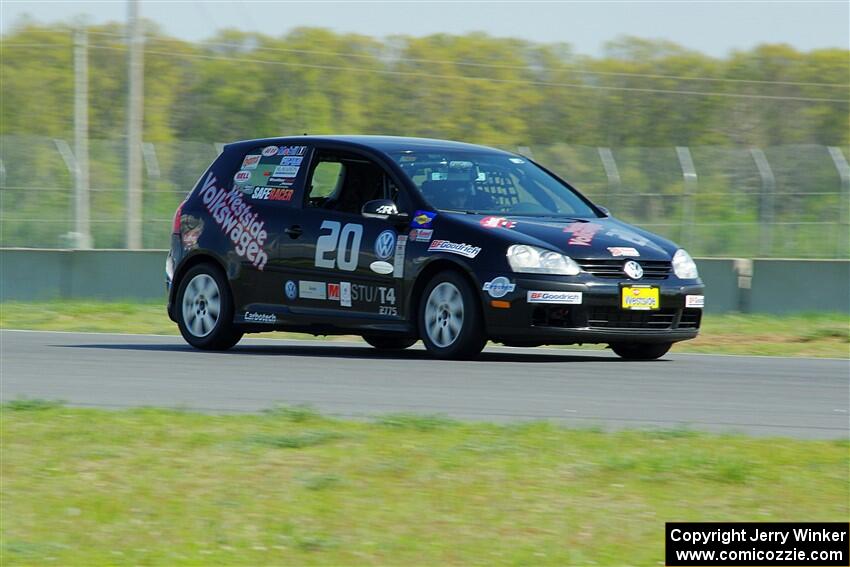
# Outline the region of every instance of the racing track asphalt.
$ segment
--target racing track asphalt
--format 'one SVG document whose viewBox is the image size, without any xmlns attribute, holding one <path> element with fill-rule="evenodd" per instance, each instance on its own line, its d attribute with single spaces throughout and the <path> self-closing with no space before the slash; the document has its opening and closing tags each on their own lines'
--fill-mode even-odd
<svg viewBox="0 0 850 567">
<path fill-rule="evenodd" d="M 850 364 L 849 360 L 673 354 L 655 362 L 626 362 L 607 351 L 487 347 L 480 360 L 459 362 L 432 360 L 419 346 L 397 353 L 381 353 L 363 343 L 247 339 L 227 353 L 196 352 L 175 336 L 0 331 L 2 354 L 0 397 L 4 402 L 22 397 L 61 400 L 74 405 L 98 407 L 162 406 L 222 412 L 256 411 L 282 404 L 308 404 L 331 415 L 358 416 L 403 412 L 442 414 L 461 419 L 496 421 L 539 419 L 557 420 L 571 426 L 615 428 L 652 427 L 694 429 L 801 438 L 847 438 L 850 400 Z"/>
</svg>

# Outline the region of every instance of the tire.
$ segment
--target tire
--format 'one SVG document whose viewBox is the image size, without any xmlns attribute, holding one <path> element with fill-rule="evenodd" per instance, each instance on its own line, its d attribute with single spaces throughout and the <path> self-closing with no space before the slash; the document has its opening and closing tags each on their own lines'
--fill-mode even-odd
<svg viewBox="0 0 850 567">
<path fill-rule="evenodd" d="M 427 350 L 435 357 L 443 359 L 466 359 L 476 357 L 482 350 L 486 342 L 486 338 L 483 332 L 483 317 L 479 300 L 476 292 L 464 277 L 453 271 L 445 271 L 438 274 L 428 283 L 423 292 L 418 311 L 418 325 L 421 337 Z"/>
<path fill-rule="evenodd" d="M 631 360 L 653 360 L 663 357 L 670 349 L 673 343 L 617 343 L 610 345 L 611 349 L 619 356 L 624 359 Z"/>
<path fill-rule="evenodd" d="M 227 350 L 236 344 L 241 338 L 243 333 L 233 324 L 234 308 L 229 285 L 223 273 L 215 266 L 205 263 L 192 267 L 181 280 L 177 295 L 175 308 L 179 329 L 184 339 L 193 347 L 203 350 Z"/>
<path fill-rule="evenodd" d="M 362 337 L 368 344 L 377 349 L 382 350 L 403 350 L 413 345 L 417 339 L 408 337 L 398 337 L 382 335 L 368 335 Z"/>
</svg>

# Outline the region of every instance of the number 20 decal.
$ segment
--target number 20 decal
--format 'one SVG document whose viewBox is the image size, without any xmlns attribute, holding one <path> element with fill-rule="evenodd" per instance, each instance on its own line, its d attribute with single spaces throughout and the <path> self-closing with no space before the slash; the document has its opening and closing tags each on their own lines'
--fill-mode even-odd
<svg viewBox="0 0 850 567">
<path fill-rule="evenodd" d="M 360 224 L 347 224 L 341 227 L 340 222 L 324 220 L 319 228 L 323 231 L 330 230 L 330 234 L 323 234 L 317 238 L 315 256 L 315 266 L 333 269 L 337 267 L 341 270 L 354 271 L 357 267 L 363 228 Z M 336 258 L 325 256 L 334 254 L 336 251 Z"/>
</svg>

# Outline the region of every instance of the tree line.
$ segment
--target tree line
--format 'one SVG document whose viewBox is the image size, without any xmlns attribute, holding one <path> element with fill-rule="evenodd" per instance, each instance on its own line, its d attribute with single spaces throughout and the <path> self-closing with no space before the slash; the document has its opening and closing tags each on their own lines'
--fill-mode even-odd
<svg viewBox="0 0 850 567">
<path fill-rule="evenodd" d="M 608 42 L 598 57 L 577 54 L 568 43 L 547 44 L 475 33 L 464 35 L 397 36 L 381 39 L 314 28 L 297 28 L 279 37 L 229 30 L 218 31 L 207 41 L 194 43 L 168 37 L 147 21 L 145 47 L 145 141 L 157 142 L 180 140 L 219 141 L 288 134 L 355 133 L 443 137 L 500 146 L 565 144 L 609 147 L 697 145 L 766 146 L 789 144 L 847 145 L 850 141 L 849 107 L 850 50 L 837 48 L 801 52 L 785 44 L 762 45 L 716 58 L 668 42 L 627 37 Z M 21 23 L 2 37 L 0 64 L 0 132 L 69 137 L 73 126 L 73 28 Z M 122 25 L 88 26 L 90 136 L 99 139 L 120 139 L 125 133 L 127 45 Z"/>
</svg>

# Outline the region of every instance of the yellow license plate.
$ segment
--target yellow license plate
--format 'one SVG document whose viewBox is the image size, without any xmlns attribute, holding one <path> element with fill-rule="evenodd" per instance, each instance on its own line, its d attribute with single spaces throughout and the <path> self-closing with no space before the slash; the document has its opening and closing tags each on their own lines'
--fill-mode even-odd
<svg viewBox="0 0 850 567">
<path fill-rule="evenodd" d="M 654 310 L 659 309 L 660 305 L 659 294 L 659 288 L 655 287 L 647 287 L 623 286 L 621 294 L 621 308 L 628 310 Z"/>
</svg>

